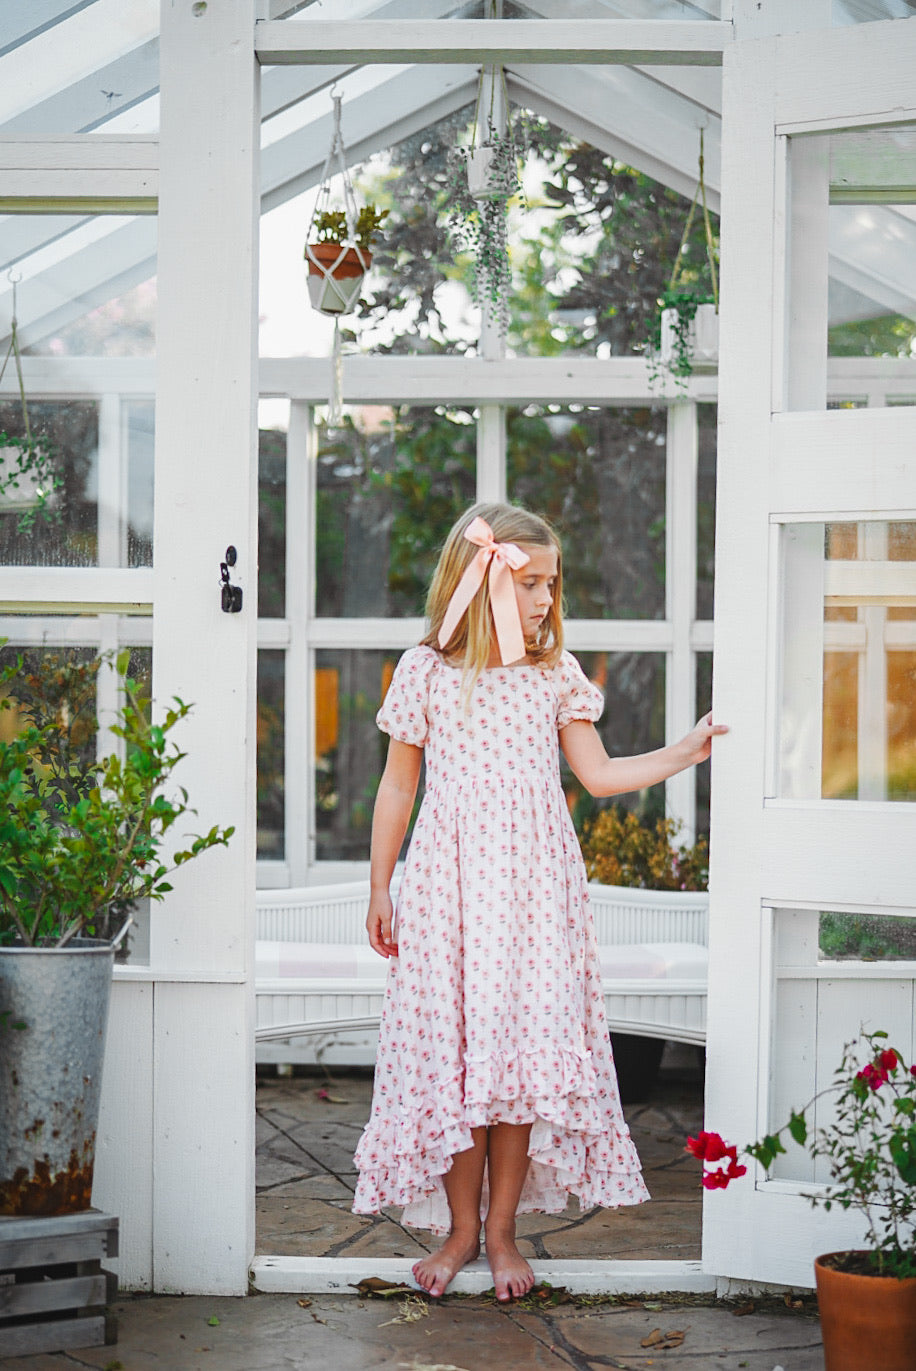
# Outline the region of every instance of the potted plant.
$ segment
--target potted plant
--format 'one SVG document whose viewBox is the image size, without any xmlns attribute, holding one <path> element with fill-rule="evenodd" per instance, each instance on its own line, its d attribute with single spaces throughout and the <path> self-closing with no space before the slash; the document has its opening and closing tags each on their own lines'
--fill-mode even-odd
<svg viewBox="0 0 916 1371">
<path fill-rule="evenodd" d="M 190 709 L 177 699 L 159 723 L 149 721 L 146 700 L 128 675 L 128 653 L 107 657 L 80 662 L 49 654 L 36 661 L 22 655 L 0 672 L 0 708 L 13 725 L 0 734 L 0 1215 L 75 1213 L 90 1206 L 101 1066 L 114 954 L 137 900 L 164 898 L 170 872 L 208 849 L 228 842 L 233 829 L 215 827 L 168 854 L 163 850 L 168 833 L 191 811 L 185 791 L 166 793 L 183 754 L 168 735 Z M 111 730 L 122 742 L 124 751 L 96 760 L 95 688 L 98 672 L 115 669 L 123 701 Z"/>
<path fill-rule="evenodd" d="M 815 1273 L 827 1371 L 858 1371 L 867 1366 L 886 1371 L 910 1371 L 916 1344 L 916 1065 L 906 1066 L 903 1054 L 888 1044 L 885 1031 L 864 1032 L 845 1046 L 832 1085 L 817 1094 L 778 1131 L 746 1146 L 742 1152 L 768 1170 L 778 1155 L 785 1152 L 785 1136 L 828 1164 L 831 1183 L 808 1197 L 813 1205 L 857 1211 L 865 1221 L 867 1247 L 861 1250 L 831 1252 L 815 1259 Z M 736 1146 L 727 1144 L 718 1133 L 703 1132 L 687 1141 L 687 1151 L 704 1163 L 703 1185 L 708 1189 L 723 1189 L 746 1172 Z M 825 1126 L 812 1128 L 807 1120 L 817 1100 L 832 1097 L 835 1117 Z"/>
<path fill-rule="evenodd" d="M 646 909 L 646 917 L 654 923 L 667 918 L 673 905 L 696 906 L 698 893 L 708 891 L 708 846 L 704 838 L 689 846 L 677 842 L 682 826 L 672 818 L 661 818 L 649 823 L 619 806 L 610 806 L 585 823 L 580 840 L 593 905 L 627 906 L 632 903 L 632 889 L 664 892 L 663 909 Z M 656 1080 L 664 1049 L 664 1039 L 616 1032 L 611 1034 L 621 1098 L 626 1104 L 646 1098 Z"/>
<path fill-rule="evenodd" d="M 371 247 L 389 211 L 379 209 L 372 203 L 361 206 L 355 217 L 345 209 L 324 209 L 313 221 L 303 255 L 308 262 L 308 284 L 311 303 L 320 312 L 334 316 L 351 312 L 358 302 L 364 278 L 372 263 Z"/>
</svg>

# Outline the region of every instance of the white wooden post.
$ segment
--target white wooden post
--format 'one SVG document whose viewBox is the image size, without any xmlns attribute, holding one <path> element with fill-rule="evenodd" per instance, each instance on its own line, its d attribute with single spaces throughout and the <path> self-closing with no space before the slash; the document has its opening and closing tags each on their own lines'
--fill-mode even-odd
<svg viewBox="0 0 916 1371">
<path fill-rule="evenodd" d="M 666 616 L 671 626 L 672 648 L 667 655 L 666 684 L 666 743 L 675 742 L 695 724 L 696 690 L 695 655 L 691 648 L 690 631 L 696 605 L 696 530 L 698 445 L 696 404 L 686 401 L 676 401 L 669 406 L 667 420 L 666 533 Z M 693 770 L 689 768 L 666 781 L 666 813 L 684 824 L 678 841 L 690 844 L 694 841 L 696 784 Z"/>
<path fill-rule="evenodd" d="M 194 714 L 180 734 L 188 753 L 179 773 L 198 811 L 197 831 L 219 822 L 237 827 L 228 849 L 217 849 L 177 874 L 174 892 L 153 917 L 150 958 L 156 975 L 153 1058 L 153 1287 L 158 1289 L 244 1294 L 253 1246 L 254 1191 L 253 960 L 255 864 L 254 800 L 257 536 L 256 313 L 259 117 L 257 68 L 253 54 L 255 0 L 228 0 L 203 6 L 162 0 L 160 66 L 161 77 L 158 362 L 154 612 L 154 693 L 159 714 L 174 694 L 194 703 Z M 239 551 L 231 579 L 244 589 L 242 613 L 220 612 L 220 564 L 230 543 Z"/>
</svg>

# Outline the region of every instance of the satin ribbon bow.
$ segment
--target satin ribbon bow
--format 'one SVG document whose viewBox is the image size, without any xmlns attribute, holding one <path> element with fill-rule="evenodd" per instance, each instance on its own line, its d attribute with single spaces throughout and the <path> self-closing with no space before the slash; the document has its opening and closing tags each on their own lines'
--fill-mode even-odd
<svg viewBox="0 0 916 1371">
<path fill-rule="evenodd" d="M 481 585 L 489 568 L 488 586 L 500 658 L 504 665 L 522 658 L 526 650 L 511 571 L 520 569 L 530 561 L 530 556 L 513 543 L 496 542 L 491 528 L 482 517 L 477 515 L 465 531 L 464 538 L 478 546 L 479 550 L 465 571 L 452 596 L 438 635 L 440 649 L 445 648 Z"/>
</svg>

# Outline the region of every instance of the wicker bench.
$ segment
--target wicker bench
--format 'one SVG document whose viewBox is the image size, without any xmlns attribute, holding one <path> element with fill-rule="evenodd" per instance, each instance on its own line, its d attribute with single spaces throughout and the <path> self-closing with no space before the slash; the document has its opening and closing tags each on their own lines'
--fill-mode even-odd
<svg viewBox="0 0 916 1371">
<path fill-rule="evenodd" d="M 371 1065 L 374 1061 L 387 965 L 367 946 L 364 924 L 369 888 L 365 881 L 322 887 L 258 892 L 257 910 L 256 983 L 256 1058 L 259 1063 L 296 1064 L 313 1063 Z M 707 895 L 658 892 L 591 885 L 590 900 L 599 943 L 606 1009 L 621 1078 L 630 1058 L 635 1079 L 656 1068 L 666 1039 L 700 1045 L 705 1043 Z"/>
</svg>

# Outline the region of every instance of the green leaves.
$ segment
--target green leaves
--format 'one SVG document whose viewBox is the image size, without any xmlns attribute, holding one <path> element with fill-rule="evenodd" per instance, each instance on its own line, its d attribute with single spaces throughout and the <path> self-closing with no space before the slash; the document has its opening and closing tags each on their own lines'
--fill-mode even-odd
<svg viewBox="0 0 916 1371">
<path fill-rule="evenodd" d="M 216 825 L 176 854 L 162 851 L 167 832 L 193 814 L 185 789 L 170 789 L 171 774 L 185 754 L 170 740 L 171 730 L 189 713 L 189 707 L 177 698 L 161 723 L 148 721 L 148 702 L 127 674 L 130 654 L 122 652 L 112 664 L 111 656 L 85 661 L 43 654 L 35 667 L 21 657 L 12 669 L 5 669 L 2 682 L 26 722 L 10 743 L 0 743 L 0 940 L 61 944 L 89 927 L 99 936 L 112 936 L 133 903 L 142 898 L 161 899 L 172 888 L 164 878 L 177 866 L 229 841 L 232 831 Z M 112 731 L 123 743 L 123 756 L 114 753 L 100 761 L 95 760 L 96 721 L 93 713 L 97 673 L 104 663 L 115 670 L 123 703 Z"/>
</svg>

